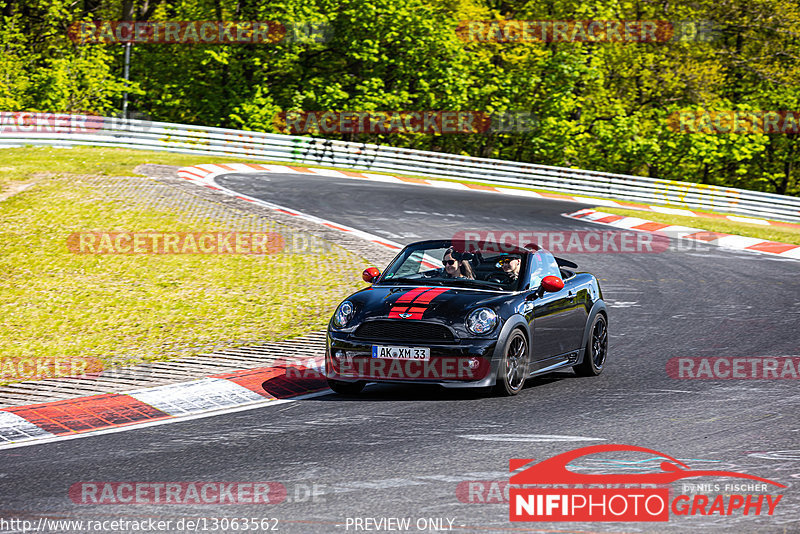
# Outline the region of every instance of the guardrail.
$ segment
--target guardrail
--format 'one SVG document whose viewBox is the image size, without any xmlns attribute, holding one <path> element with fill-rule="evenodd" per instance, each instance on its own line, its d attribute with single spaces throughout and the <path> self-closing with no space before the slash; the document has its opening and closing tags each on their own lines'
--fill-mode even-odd
<svg viewBox="0 0 800 534">
<path fill-rule="evenodd" d="M 437 178 L 457 178 L 490 185 L 521 186 L 567 193 L 650 204 L 675 206 L 800 223 L 800 198 L 746 190 L 617 174 L 530 164 L 335 140 L 148 121 L 77 115 L 0 112 L 0 147 L 32 145 L 69 146 L 87 145 L 164 151 L 322 165 L 341 168 L 389 172 Z"/>
</svg>

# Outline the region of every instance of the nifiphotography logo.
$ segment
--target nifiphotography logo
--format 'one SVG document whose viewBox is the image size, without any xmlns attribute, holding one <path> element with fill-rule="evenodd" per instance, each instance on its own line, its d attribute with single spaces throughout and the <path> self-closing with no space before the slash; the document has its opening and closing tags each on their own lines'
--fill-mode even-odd
<svg viewBox="0 0 800 534">
<path fill-rule="evenodd" d="M 677 516 L 696 516 L 772 515 L 783 496 L 756 492 L 766 492 L 769 485 L 785 488 L 783 484 L 756 476 L 732 471 L 694 470 L 679 460 L 654 450 L 642 447 L 616 444 L 606 444 L 585 447 L 566 452 L 532 465 L 510 477 L 509 485 L 510 522 L 584 522 L 591 521 L 614 522 L 666 522 L 670 520 L 670 512 Z M 660 472 L 638 473 L 594 474 L 580 473 L 567 469 L 570 462 L 590 454 L 614 452 L 641 453 L 652 454 L 663 460 L 660 464 Z M 681 493 L 671 498 L 669 483 L 692 477 L 729 477 L 753 481 L 748 483 L 692 485 L 692 487 L 724 492 L 715 496 L 693 492 L 689 495 Z M 512 472 L 532 461 L 512 458 L 509 465 Z"/>
</svg>

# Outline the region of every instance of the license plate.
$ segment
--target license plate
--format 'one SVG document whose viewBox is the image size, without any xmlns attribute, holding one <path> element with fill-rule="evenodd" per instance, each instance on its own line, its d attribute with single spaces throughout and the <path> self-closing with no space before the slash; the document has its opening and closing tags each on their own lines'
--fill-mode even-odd
<svg viewBox="0 0 800 534">
<path fill-rule="evenodd" d="M 425 361 L 430 361 L 430 348 L 426 347 L 409 347 L 387 346 L 372 346 L 372 357 L 375 358 Z"/>
</svg>

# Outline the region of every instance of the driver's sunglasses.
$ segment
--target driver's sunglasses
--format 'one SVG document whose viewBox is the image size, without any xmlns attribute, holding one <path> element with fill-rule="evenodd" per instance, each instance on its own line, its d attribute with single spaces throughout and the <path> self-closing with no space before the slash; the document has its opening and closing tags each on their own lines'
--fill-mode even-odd
<svg viewBox="0 0 800 534">
<path fill-rule="evenodd" d="M 509 264 L 517 258 L 504 258 L 498 261 L 499 265 Z"/>
<path fill-rule="evenodd" d="M 452 260 L 453 259 L 449 260 L 443 260 L 443 264 L 448 265 L 454 265 L 456 262 L 456 260 Z"/>
</svg>

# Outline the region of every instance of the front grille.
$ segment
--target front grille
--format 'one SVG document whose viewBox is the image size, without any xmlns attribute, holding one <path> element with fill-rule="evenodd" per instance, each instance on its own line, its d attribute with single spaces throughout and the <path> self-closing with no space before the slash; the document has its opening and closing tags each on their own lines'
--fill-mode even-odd
<svg viewBox="0 0 800 534">
<path fill-rule="evenodd" d="M 377 320 L 363 323 L 355 330 L 354 337 L 363 339 L 378 340 L 397 340 L 439 342 L 453 342 L 454 338 L 450 329 L 443 325 L 418 321 L 407 321 Z"/>
</svg>

